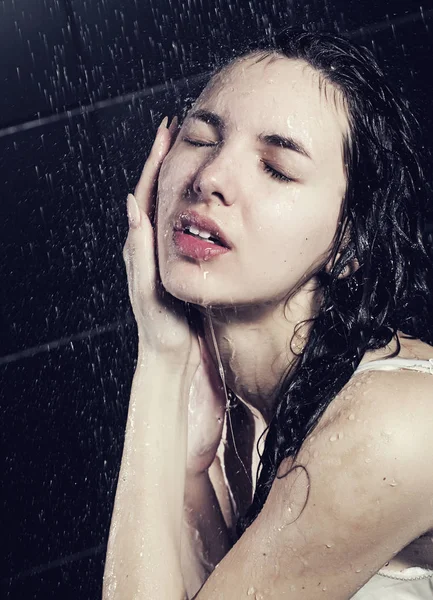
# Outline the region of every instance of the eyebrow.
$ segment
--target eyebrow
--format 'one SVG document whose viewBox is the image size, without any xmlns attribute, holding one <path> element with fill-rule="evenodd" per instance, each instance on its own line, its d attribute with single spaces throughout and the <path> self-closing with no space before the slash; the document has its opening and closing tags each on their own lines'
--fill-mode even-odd
<svg viewBox="0 0 433 600">
<path fill-rule="evenodd" d="M 279 147 L 294 151 L 302 155 L 311 160 L 313 160 L 311 156 L 300 141 L 296 140 L 290 136 L 282 136 L 278 134 L 265 134 L 259 135 L 259 140 L 265 143 L 266 145 Z"/>
<path fill-rule="evenodd" d="M 309 159 L 313 160 L 311 156 L 302 143 L 291 136 L 284 136 L 272 133 L 273 134 L 260 134 L 258 137 L 259 140 L 267 145 L 287 149 L 296 152 Z M 189 115 L 189 118 L 199 120 L 213 126 L 221 132 L 225 130 L 225 124 L 222 118 L 216 114 L 205 110 L 198 110 Z"/>
<path fill-rule="evenodd" d="M 199 120 L 211 125 L 220 131 L 222 131 L 225 129 L 225 125 L 223 119 L 216 114 L 209 111 L 203 110 L 198 110 L 189 115 L 189 118 Z"/>
</svg>

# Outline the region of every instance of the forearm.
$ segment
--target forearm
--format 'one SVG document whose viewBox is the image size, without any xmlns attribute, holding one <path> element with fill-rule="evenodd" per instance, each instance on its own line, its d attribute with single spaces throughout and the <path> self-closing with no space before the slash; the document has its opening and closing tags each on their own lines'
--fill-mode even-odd
<svg viewBox="0 0 433 600">
<path fill-rule="evenodd" d="M 232 547 L 233 542 L 222 513 L 219 502 L 209 475 L 207 471 L 194 477 L 187 478 L 185 485 L 184 513 L 182 529 L 181 549 L 182 571 L 189 600 L 193 598 L 217 565 Z"/>
<path fill-rule="evenodd" d="M 183 516 L 185 481 L 187 427 L 187 394 L 185 388 L 188 382 L 188 375 L 182 365 L 167 364 L 157 356 L 140 354 L 132 385 L 122 460 L 109 536 L 104 577 L 103 600 L 124 600 L 157 598 L 161 600 L 183 600 L 186 596 L 181 569 L 181 532 Z"/>
</svg>

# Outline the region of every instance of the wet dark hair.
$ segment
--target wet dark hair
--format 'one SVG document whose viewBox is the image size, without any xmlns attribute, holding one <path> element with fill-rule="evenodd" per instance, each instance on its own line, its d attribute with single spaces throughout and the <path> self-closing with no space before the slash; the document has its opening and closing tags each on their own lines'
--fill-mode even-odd
<svg viewBox="0 0 433 600">
<path fill-rule="evenodd" d="M 371 52 L 341 36 L 290 28 L 273 37 L 272 42 L 249 47 L 247 52 L 263 52 L 303 60 L 320 73 L 323 81 L 331 83 L 342 94 L 349 118 L 350 136 L 344 140 L 344 159 L 347 166 L 347 187 L 340 221 L 335 237 L 333 250 L 334 264 L 330 271 L 321 266 L 315 274 L 323 290 L 323 302 L 311 325 L 306 345 L 293 372 L 288 373 L 281 385 L 274 415 L 267 429 L 265 446 L 260 458 L 256 490 L 248 511 L 237 520 L 236 533 L 239 538 L 261 511 L 282 461 L 288 457 L 296 457 L 304 441 L 317 425 L 325 410 L 351 377 L 366 351 L 384 347 L 395 337 L 399 349 L 397 331 L 432 344 L 433 274 L 430 257 L 423 239 L 423 230 L 431 196 L 431 189 L 425 176 L 421 158 L 418 122 L 399 93 L 391 89 Z M 354 259 L 360 266 L 353 272 Z"/>
</svg>

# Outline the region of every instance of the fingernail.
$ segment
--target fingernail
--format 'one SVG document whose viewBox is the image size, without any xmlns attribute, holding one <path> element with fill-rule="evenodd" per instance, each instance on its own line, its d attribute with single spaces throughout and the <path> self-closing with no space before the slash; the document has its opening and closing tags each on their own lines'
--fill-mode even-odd
<svg viewBox="0 0 433 600">
<path fill-rule="evenodd" d="M 170 124 L 169 128 L 168 128 L 171 134 L 173 134 L 176 129 L 177 129 L 178 125 L 178 118 L 179 117 L 175 116 Z"/>
<path fill-rule="evenodd" d="M 135 198 L 133 194 L 128 194 L 127 199 L 127 213 L 130 227 L 135 228 L 139 227 L 140 223 L 140 214 L 138 206 Z"/>
<path fill-rule="evenodd" d="M 159 126 L 158 129 L 167 128 L 168 120 L 168 116 L 167 116 L 165 117 L 164 117 Z"/>
</svg>

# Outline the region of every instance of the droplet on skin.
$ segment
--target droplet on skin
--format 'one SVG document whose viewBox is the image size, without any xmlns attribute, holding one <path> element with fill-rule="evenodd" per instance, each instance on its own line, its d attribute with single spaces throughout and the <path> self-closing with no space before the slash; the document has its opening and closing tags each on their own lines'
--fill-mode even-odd
<svg viewBox="0 0 433 600">
<path fill-rule="evenodd" d="M 210 271 L 204 271 L 203 274 L 205 281 L 207 277 L 207 276 L 209 272 Z"/>
<path fill-rule="evenodd" d="M 397 483 L 394 478 L 389 484 L 392 488 L 393 487 L 397 486 Z"/>
<path fill-rule="evenodd" d="M 327 548 L 331 548 L 333 545 L 332 543 L 327 543 L 326 546 Z"/>
<path fill-rule="evenodd" d="M 250 587 L 247 592 L 248 597 L 249 596 L 254 594 L 255 592 L 255 591 L 254 587 Z"/>
<path fill-rule="evenodd" d="M 355 420 L 355 415 L 352 413 L 351 413 L 348 418 L 348 420 L 352 421 Z"/>
<path fill-rule="evenodd" d="M 337 440 L 338 438 L 337 434 L 333 434 L 329 439 L 329 441 L 333 442 Z"/>
</svg>

